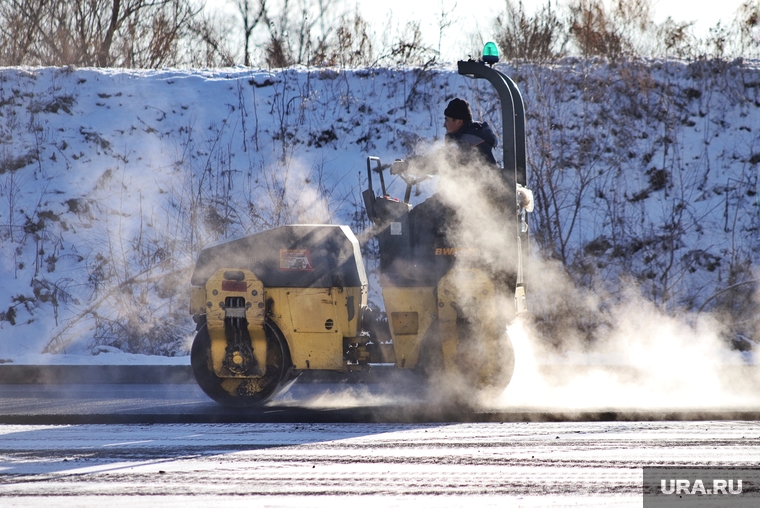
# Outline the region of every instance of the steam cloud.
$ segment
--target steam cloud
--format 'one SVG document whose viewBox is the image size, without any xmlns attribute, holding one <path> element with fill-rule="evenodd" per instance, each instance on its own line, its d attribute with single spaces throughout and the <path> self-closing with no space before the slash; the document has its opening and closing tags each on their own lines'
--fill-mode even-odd
<svg viewBox="0 0 760 508">
<path fill-rule="evenodd" d="M 667 315 L 639 293 L 633 282 L 621 294 L 611 295 L 602 291 L 576 287 L 558 264 L 532 257 L 528 274 L 528 301 L 533 315 L 520 317 L 509 328 L 516 355 L 514 376 L 505 393 L 480 401 L 487 406 L 568 409 L 635 409 L 756 408 L 760 399 L 756 389 L 758 380 L 739 352 L 731 349 L 717 320 L 707 314 L 687 314 Z M 493 206 L 493 195 L 498 196 L 498 180 L 492 168 L 470 165 L 466 170 L 455 163 L 455 155 L 443 148 L 425 159 L 425 168 L 435 167 L 440 177 L 437 193 L 447 204 L 456 209 L 456 220 L 450 226 L 449 236 L 457 246 L 465 246 L 478 252 L 477 266 L 488 269 L 496 284 L 500 282 L 498 273 L 517 270 L 515 235 L 504 223 L 513 220 L 513 203 L 506 211 Z M 554 322 L 553 337 L 546 337 L 541 315 L 549 315 Z M 505 294 L 498 306 L 513 318 L 511 294 Z"/>
<path fill-rule="evenodd" d="M 632 281 L 621 295 L 576 286 L 558 263 L 531 257 L 527 276 L 529 314 L 515 318 L 512 289 L 503 288 L 497 306 L 511 322 L 508 330 L 515 353 L 515 370 L 510 385 L 502 392 L 485 392 L 477 402 L 480 407 L 503 410 L 541 410 L 564 411 L 623 410 L 666 412 L 670 410 L 754 410 L 760 402 L 757 376 L 739 352 L 731 349 L 719 322 L 708 314 L 666 314 L 641 295 Z M 494 196 L 499 197 L 497 176 L 492 168 L 475 165 L 463 170 L 449 149 L 437 147 L 429 156 L 411 162 L 410 171 L 437 173 L 436 198 L 456 210 L 455 219 L 448 226 L 447 236 L 456 247 L 465 247 L 469 254 L 460 259 L 460 266 L 476 266 L 487 271 L 498 286 L 500 272 L 517 270 L 515 236 L 505 222 L 512 219 L 513 207 L 507 211 L 494 206 Z M 289 392 L 278 399 L 275 404 L 338 408 L 412 404 L 421 398 L 429 404 L 451 405 L 451 393 L 460 395 L 459 401 L 473 402 L 475 394 L 460 378 L 436 377 L 426 390 L 399 390 L 390 383 L 382 387 L 337 387 L 303 398 Z M 431 186 L 426 181 L 417 205 L 424 201 Z"/>
</svg>

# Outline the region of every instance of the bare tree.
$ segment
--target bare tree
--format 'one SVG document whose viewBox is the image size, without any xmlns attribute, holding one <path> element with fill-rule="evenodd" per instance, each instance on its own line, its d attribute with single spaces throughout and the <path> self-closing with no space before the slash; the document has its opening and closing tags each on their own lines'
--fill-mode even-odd
<svg viewBox="0 0 760 508">
<path fill-rule="evenodd" d="M 0 58 L 5 65 L 19 65 L 23 63 L 24 57 L 28 52 L 36 37 L 36 31 L 39 24 L 43 9 L 48 0 L 10 0 L 0 3 L 0 37 L 2 38 L 0 46 Z"/>
<path fill-rule="evenodd" d="M 127 20 L 122 30 L 119 38 L 121 44 L 104 54 L 103 65 L 99 61 L 98 66 L 111 66 L 116 65 L 143 68 L 155 68 L 183 64 L 185 55 L 184 46 L 188 35 L 192 34 L 190 28 L 198 12 L 193 10 L 187 0 L 169 0 L 150 9 L 149 19 L 145 22 L 133 17 Z"/>
<path fill-rule="evenodd" d="M 252 0 L 235 0 L 235 5 L 241 17 L 243 25 L 244 47 L 244 66 L 252 66 L 251 57 L 251 53 L 252 35 L 258 24 L 267 18 L 267 0 L 257 0 L 256 6 Z"/>
<path fill-rule="evenodd" d="M 0 41 L 2 65 L 54 65 L 152 67 L 170 64 L 178 64 L 182 51 L 180 42 L 187 32 L 188 27 L 198 10 L 192 7 L 189 0 L 74 0 L 70 2 L 47 0 L 4 0 L 0 5 Z"/>
</svg>

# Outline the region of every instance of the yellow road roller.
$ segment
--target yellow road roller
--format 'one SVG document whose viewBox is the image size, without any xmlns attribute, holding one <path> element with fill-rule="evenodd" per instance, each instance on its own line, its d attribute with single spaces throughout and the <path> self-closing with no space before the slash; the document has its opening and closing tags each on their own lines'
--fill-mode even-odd
<svg viewBox="0 0 760 508">
<path fill-rule="evenodd" d="M 524 108 L 519 91 L 511 79 L 493 67 L 492 53 L 482 59 L 457 62 L 460 75 L 490 81 L 500 97 L 502 113 L 504 167 L 497 170 L 500 189 L 493 206 L 503 214 L 503 226 L 498 233 L 511 239 L 502 257 L 510 261 L 495 269 L 452 236 L 447 225 L 456 219 L 457 210 L 431 200 L 415 207 L 409 201 L 411 189 L 421 177 L 396 171 L 406 184 L 405 196 L 397 200 L 388 196 L 385 173 L 393 167 L 376 157 L 367 158 L 367 187 L 363 193 L 364 206 L 379 253 L 378 280 L 381 287 L 384 312 L 368 306 L 369 286 L 359 240 L 347 225 L 289 225 L 207 246 L 200 253 L 191 280 L 190 310 L 198 326 L 191 352 L 192 369 L 199 385 L 208 396 L 222 404 L 235 407 L 258 406 L 288 387 L 303 371 L 346 371 L 370 369 L 373 364 L 390 364 L 419 372 L 421 380 L 472 395 L 472 390 L 503 390 L 511 379 L 515 360 L 506 327 L 515 314 L 527 309 L 523 271 L 528 249 L 528 231 L 525 206 L 519 206 L 518 189 L 526 187 Z"/>
</svg>

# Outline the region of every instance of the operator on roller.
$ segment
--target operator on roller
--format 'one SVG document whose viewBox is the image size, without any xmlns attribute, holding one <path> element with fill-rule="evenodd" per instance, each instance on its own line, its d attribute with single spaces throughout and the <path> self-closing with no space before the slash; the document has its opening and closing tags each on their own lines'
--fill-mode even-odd
<svg viewBox="0 0 760 508">
<path fill-rule="evenodd" d="M 409 212 L 409 222 L 411 234 L 412 264 L 417 267 L 441 265 L 439 271 L 447 269 L 450 265 L 442 265 L 442 259 L 435 254 L 442 247 L 453 247 L 463 242 L 451 227 L 461 222 L 461 213 L 467 210 L 493 210 L 504 219 L 493 223 L 491 234 L 499 232 L 507 237 L 517 237 L 517 231 L 511 231 L 515 222 L 506 219 L 520 210 L 531 211 L 533 207 L 533 196 L 529 190 L 516 183 L 514 171 L 503 171 L 496 162 L 492 150 L 497 144 L 496 136 L 487 123 L 473 121 L 472 112 L 466 100 L 455 98 L 449 102 L 444 111 L 445 147 L 429 155 L 413 156 L 405 160 L 398 160 L 391 165 L 390 172 L 401 177 L 407 184 L 407 200 L 412 186 L 433 175 L 440 175 L 439 189 L 422 202 L 413 206 Z M 479 203 L 464 203 L 454 198 L 464 188 L 468 188 L 467 194 L 478 196 Z M 514 283 L 505 283 L 503 287 L 514 287 Z M 506 271 L 501 268 L 495 271 L 500 273 Z M 510 281 L 514 278 L 509 275 L 506 279 Z M 416 268 L 409 273 L 416 273 Z"/>
<path fill-rule="evenodd" d="M 444 111 L 444 126 L 446 130 L 445 141 L 447 147 L 454 147 L 458 149 L 454 154 L 456 166 L 466 167 L 472 163 L 479 161 L 489 167 L 498 168 L 497 164 L 492 151 L 498 144 L 497 138 L 488 123 L 473 121 L 473 115 L 469 104 L 466 100 L 459 98 L 454 98 L 448 104 Z M 429 175 L 438 173 L 435 162 L 436 154 L 428 156 L 411 157 L 406 160 L 398 160 L 391 165 L 391 174 Z M 509 181 L 504 182 L 510 187 L 515 184 L 516 190 L 517 204 L 530 212 L 533 208 L 533 199 L 532 192 L 520 185 L 515 183 L 510 174 L 503 174 Z"/>
<path fill-rule="evenodd" d="M 496 163 L 492 150 L 497 144 L 496 136 L 490 126 L 485 122 L 474 122 L 471 109 L 469 104 L 465 99 L 455 98 L 450 101 L 444 112 L 444 128 L 446 129 L 445 142 L 448 149 L 455 148 L 455 165 L 466 166 L 470 163 L 479 161 L 495 167 Z M 413 156 L 405 160 L 398 160 L 391 165 L 391 174 L 401 174 L 424 175 L 439 174 L 436 161 L 440 154 L 432 154 L 427 156 Z"/>
<path fill-rule="evenodd" d="M 471 150 L 477 151 L 482 160 L 493 165 L 497 165 L 492 150 L 497 144 L 496 136 L 488 124 L 484 122 L 474 122 L 470 106 L 466 100 L 455 98 L 450 101 L 444 112 L 444 127 L 446 131 L 445 140 L 447 144 L 458 146 L 463 154 L 468 158 L 472 155 Z"/>
</svg>

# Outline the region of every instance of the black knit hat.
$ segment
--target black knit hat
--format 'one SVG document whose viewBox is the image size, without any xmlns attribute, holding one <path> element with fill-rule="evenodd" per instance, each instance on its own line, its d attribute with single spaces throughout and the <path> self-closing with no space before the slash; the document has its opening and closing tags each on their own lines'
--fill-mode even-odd
<svg viewBox="0 0 760 508">
<path fill-rule="evenodd" d="M 444 112 L 444 115 L 450 118 L 464 120 L 468 124 L 472 122 L 472 115 L 469 103 L 465 100 L 457 98 L 451 100 Z"/>
</svg>

